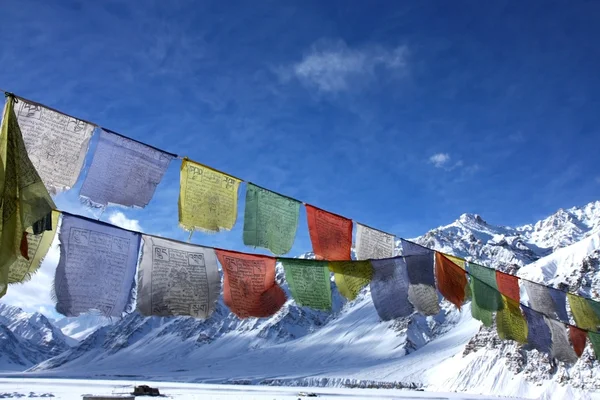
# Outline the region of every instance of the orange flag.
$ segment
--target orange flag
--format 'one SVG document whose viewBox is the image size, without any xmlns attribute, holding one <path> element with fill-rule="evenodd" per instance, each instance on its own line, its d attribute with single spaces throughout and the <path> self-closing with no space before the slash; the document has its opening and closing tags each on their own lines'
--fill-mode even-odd
<svg viewBox="0 0 600 400">
<path fill-rule="evenodd" d="M 459 309 L 460 309 L 465 299 L 465 288 L 467 284 L 466 272 L 459 266 L 437 251 L 435 254 L 435 272 L 438 290 L 447 300 L 451 302 Z"/>
<path fill-rule="evenodd" d="M 276 259 L 268 256 L 246 254 L 235 252 L 215 249 L 218 259 L 222 266 L 224 274 L 223 296 L 224 302 L 234 314 L 241 318 L 255 317 L 262 318 L 274 315 L 286 303 L 286 294 L 275 281 L 275 267 Z"/>
<path fill-rule="evenodd" d="M 496 279 L 499 292 L 503 295 L 513 300 L 518 303 L 520 302 L 520 294 L 519 281 L 518 277 L 498 271 L 496 271 Z"/>
<path fill-rule="evenodd" d="M 578 357 L 581 357 L 585 347 L 586 343 L 587 336 L 587 332 L 574 326 L 569 326 L 569 336 L 574 350 Z"/>
<path fill-rule="evenodd" d="M 310 205 L 306 205 L 309 232 L 316 259 L 320 260 L 324 259 L 332 261 L 336 261 L 351 260 L 352 230 L 352 220 L 333 214 Z"/>
</svg>

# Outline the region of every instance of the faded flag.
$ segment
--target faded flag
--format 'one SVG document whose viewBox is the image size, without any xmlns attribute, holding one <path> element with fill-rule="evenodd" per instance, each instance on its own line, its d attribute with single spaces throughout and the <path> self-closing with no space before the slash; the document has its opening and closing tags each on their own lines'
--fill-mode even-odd
<svg viewBox="0 0 600 400">
<path fill-rule="evenodd" d="M 389 234 L 358 223 L 356 225 L 356 257 L 358 260 L 377 259 L 383 259 L 393 257 L 394 253 L 394 236 Z"/>
<path fill-rule="evenodd" d="M 255 317 L 260 318 L 270 317 L 279 311 L 286 301 L 286 294 L 275 280 L 275 258 L 259 255 L 254 255 L 222 250 L 216 250 L 217 257 L 222 267 L 224 275 L 223 292 L 224 302 L 234 314 L 241 318 Z"/>
<path fill-rule="evenodd" d="M 206 232 L 217 232 L 222 229 L 229 230 L 234 226 L 237 216 L 238 189 L 241 181 L 236 178 L 184 158 L 181 167 L 179 205 L 179 223 L 185 229 L 191 231 L 196 229 Z"/>
<path fill-rule="evenodd" d="M 586 299 L 580 296 L 568 293 L 569 304 L 577 327 L 587 330 L 596 331 L 600 324 L 600 319 Z"/>
<path fill-rule="evenodd" d="M 329 268 L 334 274 L 334 278 L 339 291 L 347 300 L 354 300 L 360 292 L 362 288 L 369 284 L 372 278 L 373 272 L 371 263 L 368 261 L 329 261 Z"/>
<path fill-rule="evenodd" d="M 246 191 L 243 236 L 243 241 L 245 245 L 269 249 L 274 255 L 282 255 L 288 253 L 293 245 L 298 225 L 299 212 L 301 203 L 295 200 L 248 183 Z"/>
<path fill-rule="evenodd" d="M 521 305 L 521 308 L 526 319 L 528 329 L 527 340 L 528 344 L 533 348 L 541 352 L 544 352 L 550 354 L 552 346 L 552 338 L 550 329 L 546 323 L 544 316 L 540 313 L 528 307 Z"/>
<path fill-rule="evenodd" d="M 135 284 L 135 274 L 139 251 L 141 235 L 109 225 L 99 221 L 63 214 L 61 229 L 59 233 L 60 247 L 60 258 L 55 275 L 54 290 L 57 302 L 56 311 L 66 316 L 74 316 L 94 310 L 98 310 L 106 317 L 119 317 L 133 307 L 133 291 Z"/>
<path fill-rule="evenodd" d="M 326 261 L 322 261 L 303 259 L 281 259 L 288 285 L 294 299 L 298 305 L 312 308 L 320 310 L 330 310 L 332 306 L 332 296 L 330 280 L 330 272 Z"/>
<path fill-rule="evenodd" d="M 577 356 L 571 345 L 569 344 L 569 340 L 567 334 L 567 330 L 564 324 L 556 320 L 544 317 L 546 323 L 550 329 L 552 338 L 552 350 L 551 355 L 558 360 L 567 363 L 575 363 L 577 360 Z"/>
<path fill-rule="evenodd" d="M 352 232 L 352 220 L 317 208 L 310 205 L 306 205 L 306 209 L 309 233 L 316 259 L 323 259 L 331 261 L 346 260 L 351 260 Z"/>
<path fill-rule="evenodd" d="M 573 326 L 569 326 L 569 337 L 577 357 L 581 357 L 582 354 L 585 348 L 587 335 L 585 331 Z"/>
<path fill-rule="evenodd" d="M 519 303 L 503 295 L 502 294 L 503 306 L 502 310 L 498 311 L 496 315 L 496 321 L 498 334 L 500 338 L 505 340 L 508 339 L 516 341 L 520 343 L 527 343 L 528 331 L 527 323 L 520 310 Z"/>
<path fill-rule="evenodd" d="M 94 204 L 105 206 L 110 203 L 122 205 L 128 207 L 145 207 L 153 197 L 156 188 L 162 179 L 171 161 L 176 156 L 101 128 L 98 142 L 91 165 L 87 173 L 80 192 L 80 196 L 87 198 Z"/>
<path fill-rule="evenodd" d="M 143 250 L 138 272 L 138 285 L 137 308 L 142 315 L 167 316 L 190 316 L 203 319 L 208 318 L 214 310 L 221 288 L 220 275 L 218 269 L 216 254 L 214 249 L 151 236 L 143 235 Z"/>
<path fill-rule="evenodd" d="M 410 302 L 408 298 L 409 281 L 407 267 L 406 263 L 403 257 L 397 257 L 395 258 L 372 260 L 371 262 L 373 269 L 373 277 L 370 284 L 371 295 L 374 306 L 380 318 L 385 321 L 408 316 L 414 312 L 414 307 Z"/>
</svg>

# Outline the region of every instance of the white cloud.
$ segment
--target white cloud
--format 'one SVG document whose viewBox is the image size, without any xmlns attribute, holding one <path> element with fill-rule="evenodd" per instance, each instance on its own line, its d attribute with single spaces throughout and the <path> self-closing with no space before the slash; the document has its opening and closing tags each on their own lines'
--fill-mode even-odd
<svg viewBox="0 0 600 400">
<path fill-rule="evenodd" d="M 435 167 L 440 168 L 446 167 L 450 161 L 450 155 L 447 153 L 438 153 L 433 155 L 429 158 L 429 162 L 433 164 Z M 461 164 L 462 165 L 462 161 L 459 161 Z"/>
<path fill-rule="evenodd" d="M 141 232 L 142 230 L 138 220 L 128 218 L 121 212 L 113 212 L 109 217 L 109 222 L 122 228 L 135 231 Z"/>
<path fill-rule="evenodd" d="M 281 68 L 279 72 L 281 78 L 286 81 L 294 77 L 306 85 L 316 87 L 319 91 L 331 93 L 345 91 L 375 77 L 377 68 L 383 68 L 387 71 L 397 74 L 406 72 L 408 51 L 406 45 L 390 49 L 375 45 L 359 48 L 351 48 L 343 41 L 331 41 L 321 40 L 314 44 L 309 52 L 305 54 L 302 60 L 287 67 Z"/>
</svg>

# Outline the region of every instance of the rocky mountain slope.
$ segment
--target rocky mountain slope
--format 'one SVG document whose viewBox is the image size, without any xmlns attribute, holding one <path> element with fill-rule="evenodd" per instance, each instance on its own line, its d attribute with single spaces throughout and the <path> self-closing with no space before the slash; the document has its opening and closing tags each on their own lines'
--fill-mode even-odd
<svg viewBox="0 0 600 400">
<path fill-rule="evenodd" d="M 21 371 L 38 363 L 62 353 L 68 349 L 77 342 L 66 336 L 43 315 L 39 313 L 27 313 L 16 307 L 0 304 L 0 370 L 7 371 Z"/>
<path fill-rule="evenodd" d="M 470 317 L 470 304 L 465 305 L 460 312 L 444 301 L 442 313 L 434 317 L 414 316 L 381 323 L 373 306 L 368 286 L 355 301 L 345 303 L 332 283 L 335 307 L 330 314 L 299 307 L 291 299 L 278 314 L 268 319 L 237 320 L 221 302 L 212 317 L 205 321 L 183 318 L 147 318 L 132 314 L 113 324 L 100 328 L 71 349 L 32 368 L 30 372 L 41 375 L 110 376 L 213 382 L 234 382 L 326 385 L 370 381 L 381 381 L 420 386 L 433 390 L 453 390 L 537 397 L 543 393 L 576 393 L 575 388 L 596 388 L 600 381 L 593 378 L 600 371 L 588 348 L 575 366 L 551 365 L 547 356 L 499 339 L 494 331 L 483 327 Z M 553 284 L 565 284 L 594 296 L 600 291 L 597 281 L 600 221 L 600 201 L 582 207 L 562 210 L 539 222 L 515 228 L 490 225 L 478 215 L 464 214 L 452 224 L 437 228 L 416 239 L 421 244 L 486 265 Z M 280 267 L 276 278 L 288 290 Z"/>
</svg>

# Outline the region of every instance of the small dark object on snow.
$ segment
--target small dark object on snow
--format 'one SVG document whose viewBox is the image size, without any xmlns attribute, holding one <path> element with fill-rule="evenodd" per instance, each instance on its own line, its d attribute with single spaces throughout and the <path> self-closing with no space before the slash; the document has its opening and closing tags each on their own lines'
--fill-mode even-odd
<svg viewBox="0 0 600 400">
<path fill-rule="evenodd" d="M 160 394 L 158 388 L 152 388 L 146 385 L 140 385 L 134 387 L 134 391 L 132 394 L 135 396 L 160 396 Z"/>
<path fill-rule="evenodd" d="M 318 397 L 316 393 L 306 392 L 301 392 L 297 394 L 302 397 Z"/>
</svg>

